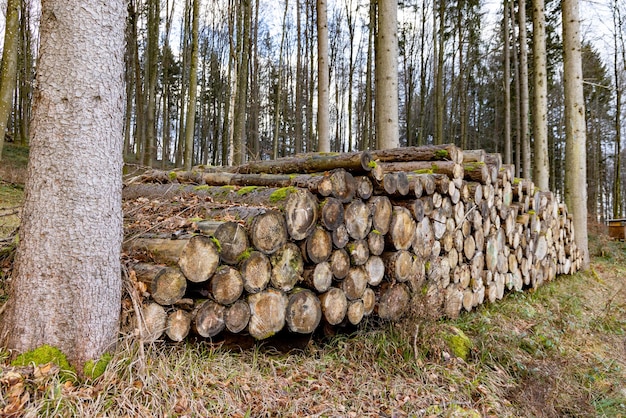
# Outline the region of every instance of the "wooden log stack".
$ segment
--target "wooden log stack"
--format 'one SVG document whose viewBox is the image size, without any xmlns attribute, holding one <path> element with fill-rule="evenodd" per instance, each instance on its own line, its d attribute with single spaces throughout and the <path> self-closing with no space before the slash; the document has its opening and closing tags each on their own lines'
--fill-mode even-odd
<svg viewBox="0 0 626 418">
<path fill-rule="evenodd" d="M 508 292 L 534 288 L 560 274 L 571 274 L 581 267 L 581 257 L 575 244 L 573 226 L 566 207 L 551 192 L 535 190 L 531 181 L 513 178 L 514 167 L 503 165 L 499 156 L 479 150 L 465 152 L 451 144 L 343 154 L 309 154 L 224 169 L 197 167 L 191 172 L 150 171 L 125 186 L 124 197 L 191 193 L 205 197 L 207 219 L 195 224 L 195 234 L 176 239 L 138 237 L 127 242 L 126 252 L 149 254 L 150 263 L 134 263 L 130 267 L 149 295 L 142 314 L 149 341 L 165 336 L 174 341 L 184 340 L 190 332 L 209 339 L 222 332 L 246 333 L 257 339 L 267 338 L 286 328 L 293 333 L 310 334 L 321 325 L 356 325 L 372 314 L 386 320 L 397 320 L 415 303 L 428 303 L 429 308 L 453 318 L 484 303 L 499 300 Z"/>
</svg>

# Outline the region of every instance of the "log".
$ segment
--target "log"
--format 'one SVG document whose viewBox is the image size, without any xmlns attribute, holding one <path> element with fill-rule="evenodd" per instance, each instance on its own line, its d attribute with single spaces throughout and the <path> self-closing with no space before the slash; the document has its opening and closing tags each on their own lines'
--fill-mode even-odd
<svg viewBox="0 0 626 418">
<path fill-rule="evenodd" d="M 269 173 L 280 174 L 303 173 L 312 173 L 328 171 L 335 169 L 340 168 L 357 172 L 367 172 L 371 170 L 370 162 L 372 161 L 370 152 L 365 151 L 360 152 L 340 153 L 317 153 L 301 154 L 291 157 L 287 157 L 270 160 L 262 160 L 249 163 L 236 168 L 239 173 Z"/>
<path fill-rule="evenodd" d="M 285 323 L 288 300 L 287 296 L 280 290 L 269 288 L 261 292 L 249 296 L 248 299 L 251 314 L 248 326 L 248 330 L 251 336 L 258 340 L 269 338 L 284 328 Z"/>
<path fill-rule="evenodd" d="M 336 325 L 341 323 L 344 319 L 346 315 L 348 304 L 348 302 L 344 292 L 340 289 L 332 286 L 328 291 L 319 296 L 322 312 L 326 321 L 331 325 Z"/>
<path fill-rule="evenodd" d="M 377 162 L 375 167 L 372 170 L 371 174 L 374 179 L 381 181 L 386 173 L 401 172 L 409 172 L 433 174 L 444 174 L 453 179 L 463 179 L 463 165 L 450 161 L 439 161 L 435 162 L 421 161 L 408 161 L 406 162 L 391 162 L 387 163 L 381 162 Z"/>
<path fill-rule="evenodd" d="M 232 333 L 240 333 L 247 328 L 251 314 L 249 305 L 246 301 L 240 299 L 227 308 L 224 317 L 226 329 Z"/>
<path fill-rule="evenodd" d="M 216 271 L 211 280 L 211 293 L 215 301 L 223 305 L 230 305 L 240 298 L 244 289 L 242 276 L 240 272 L 231 266 L 222 265 Z"/>
<path fill-rule="evenodd" d="M 193 315 L 192 328 L 197 335 L 206 338 L 210 338 L 219 334 L 225 327 L 224 315 L 226 308 L 222 305 L 211 300 L 206 300 L 197 307 Z"/>
<path fill-rule="evenodd" d="M 125 242 L 123 247 L 125 251 L 132 254 L 139 253 L 146 253 L 150 260 L 171 266 L 176 266 L 183 249 L 187 244 L 188 240 L 179 240 L 156 238 L 144 238 L 138 237 Z"/>
<path fill-rule="evenodd" d="M 371 255 L 379 255 L 383 253 L 385 246 L 385 236 L 380 233 L 374 228 L 367 236 L 367 240 L 369 251 Z"/>
<path fill-rule="evenodd" d="M 325 199 L 321 203 L 321 223 L 324 227 L 330 231 L 336 230 L 344 221 L 344 207 L 340 200 L 330 197 Z M 298 239 L 305 239 L 303 237 Z"/>
<path fill-rule="evenodd" d="M 322 313 L 321 303 L 317 296 L 312 291 L 305 289 L 298 289 L 289 296 L 286 312 L 286 322 L 290 331 L 295 333 L 308 334 L 312 333 L 317 327 L 321 321 Z"/>
<path fill-rule="evenodd" d="M 388 237 L 392 246 L 397 250 L 406 250 L 411 247 L 415 235 L 416 223 L 408 209 L 400 206 L 395 206 L 393 210 Z"/>
<path fill-rule="evenodd" d="M 390 281 L 406 282 L 409 279 L 413 268 L 413 258 L 410 252 L 403 250 L 383 253 L 381 257 L 385 267 L 385 274 Z"/>
<path fill-rule="evenodd" d="M 370 255 L 369 248 L 368 244 L 366 240 L 356 240 L 347 244 L 346 248 L 350 256 L 351 264 L 357 266 L 364 265 L 367 261 Z"/>
<path fill-rule="evenodd" d="M 288 196 L 285 206 L 284 212 L 286 220 L 287 230 L 290 237 L 295 240 L 300 240 L 304 239 L 311 234 L 318 220 L 318 200 L 309 191 L 302 189 L 297 189 Z"/>
<path fill-rule="evenodd" d="M 270 281 L 272 272 L 272 268 L 271 263 L 268 257 L 259 251 L 252 251 L 249 255 L 243 262 L 240 269 L 242 277 L 244 288 L 248 293 L 257 293 L 265 289 Z"/>
<path fill-rule="evenodd" d="M 182 309 L 178 309 L 168 315 L 167 320 L 165 333 L 169 339 L 175 342 L 180 342 L 184 340 L 189 333 L 191 327 L 191 323 L 192 317 L 190 313 Z"/>
<path fill-rule="evenodd" d="M 333 272 L 329 262 L 323 262 L 318 264 L 313 268 L 308 268 L 304 270 L 303 277 L 303 283 L 310 288 L 313 289 L 319 293 L 322 293 L 326 291 L 331 287 L 333 278 Z"/>
<path fill-rule="evenodd" d="M 255 248 L 267 255 L 272 254 L 285 245 L 287 241 L 287 229 L 284 216 L 279 212 L 275 210 L 271 210 L 255 218 L 250 229 L 250 234 L 251 240 Z"/>
<path fill-rule="evenodd" d="M 473 162 L 471 163 L 467 163 L 463 165 L 464 173 L 464 180 L 473 182 L 477 182 L 483 184 L 491 184 L 491 175 L 489 170 L 486 164 L 482 162 Z"/>
<path fill-rule="evenodd" d="M 140 316 L 141 324 L 137 324 L 140 331 L 140 335 L 144 343 L 149 343 L 154 342 L 161 338 L 166 328 L 167 315 L 165 309 L 157 303 L 150 303 L 142 307 L 142 312 Z"/>
<path fill-rule="evenodd" d="M 385 273 L 385 264 L 382 258 L 374 255 L 370 256 L 364 266 L 367 274 L 368 280 L 368 285 L 373 286 L 378 286 L 382 281 L 384 277 Z"/>
<path fill-rule="evenodd" d="M 382 235 L 384 235 L 388 233 L 392 215 L 393 209 L 392 205 L 388 197 L 384 196 L 374 196 L 367 202 L 371 213 L 372 223 L 372 228 L 377 231 Z"/>
<path fill-rule="evenodd" d="M 371 315 L 373 313 L 376 306 L 376 295 L 373 289 L 368 287 L 365 290 L 362 298 L 364 310 L 364 315 L 367 316 Z"/>
<path fill-rule="evenodd" d="M 302 276 L 304 269 L 304 264 L 301 251 L 295 243 L 289 242 L 284 245 L 281 249 L 271 256 L 270 260 L 272 266 L 271 283 L 275 288 L 286 292 L 291 290 L 296 284 L 302 280 Z"/>
<path fill-rule="evenodd" d="M 178 260 L 178 264 L 182 272 L 189 281 L 196 283 L 201 283 L 207 281 L 215 272 L 219 263 L 219 255 L 217 247 L 210 238 L 202 235 L 198 235 L 193 237 L 187 242 L 182 251 Z"/>
<path fill-rule="evenodd" d="M 134 272 L 135 277 L 137 281 L 150 285 L 155 277 L 163 270 L 166 268 L 165 266 L 148 263 L 135 263 L 131 264 L 129 270 Z"/>
<path fill-rule="evenodd" d="M 366 238 L 371 229 L 372 221 L 371 211 L 369 207 L 360 200 L 355 200 L 348 204 L 345 210 L 345 223 L 348 233 L 353 239 L 358 240 Z"/>
<path fill-rule="evenodd" d="M 331 196 L 336 198 L 345 203 L 352 201 L 356 193 L 357 183 L 354 177 L 348 172 L 342 169 L 340 169 L 332 172 L 330 176 L 331 188 Z"/>
<path fill-rule="evenodd" d="M 447 160 L 459 163 L 463 162 L 463 156 L 464 152 L 454 144 L 445 144 L 441 145 L 436 145 L 414 146 L 372 151 L 371 158 L 375 161 L 387 162 L 406 161 L 443 161 Z"/>
<path fill-rule="evenodd" d="M 344 248 L 349 241 L 350 237 L 346 225 L 342 223 L 336 230 L 332 231 L 332 237 L 333 245 L 337 248 Z"/>
<path fill-rule="evenodd" d="M 355 177 L 356 185 L 356 196 L 361 199 L 365 200 L 369 199 L 372 195 L 374 190 L 373 185 L 370 179 L 366 176 L 359 176 Z"/>
<path fill-rule="evenodd" d="M 410 302 L 410 294 L 407 287 L 404 283 L 397 283 L 393 284 L 384 284 L 381 289 L 380 299 L 377 308 L 377 312 L 379 317 L 384 320 L 398 321 L 407 310 Z"/>
<path fill-rule="evenodd" d="M 242 255 L 245 252 L 249 245 L 248 237 L 245 229 L 241 224 L 234 222 L 224 222 L 215 230 L 214 237 L 219 244 L 219 252 L 220 258 L 224 263 L 233 265 L 237 264 L 241 261 Z"/>
<path fill-rule="evenodd" d="M 159 303 L 161 305 L 172 305 L 176 303 L 184 297 L 187 287 L 187 280 L 180 270 L 176 268 L 167 267 L 160 270 L 160 271 L 153 279 L 150 286 L 150 293 L 155 302 Z"/>
<path fill-rule="evenodd" d="M 332 252 L 333 243 L 331 234 L 321 226 L 318 226 L 306 240 L 306 251 L 307 259 L 312 263 L 316 264 L 327 260 L 330 256 Z"/>
<path fill-rule="evenodd" d="M 368 277 L 367 272 L 363 266 L 355 266 L 350 269 L 347 275 L 340 284 L 341 288 L 348 300 L 353 300 L 360 299 L 363 295 L 368 283 Z"/>
<path fill-rule="evenodd" d="M 330 258 L 330 266 L 334 277 L 338 280 L 342 280 L 348 274 L 350 267 L 350 257 L 346 250 L 340 248 L 333 251 Z"/>
<path fill-rule="evenodd" d="M 347 312 L 346 316 L 349 322 L 353 325 L 357 325 L 361 322 L 363 318 L 365 313 L 364 304 L 362 299 L 357 299 L 359 300 L 349 301 L 348 304 Z"/>
</svg>

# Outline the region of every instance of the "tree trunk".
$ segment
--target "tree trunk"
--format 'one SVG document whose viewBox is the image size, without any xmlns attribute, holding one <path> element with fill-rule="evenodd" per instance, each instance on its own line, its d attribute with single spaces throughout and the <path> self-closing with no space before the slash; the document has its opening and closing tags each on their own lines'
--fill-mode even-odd
<svg viewBox="0 0 626 418">
<path fill-rule="evenodd" d="M 19 30 L 20 0 L 8 0 L 7 3 L 4 39 L 4 44 L 2 58 L 2 64 L 0 70 L 0 162 L 2 159 L 2 155 L 4 140 L 13 101 L 13 93 L 15 89 L 17 77 L 17 66 L 20 35 Z"/>
<path fill-rule="evenodd" d="M 375 60 L 375 66 L 376 98 L 375 102 L 376 112 L 376 135 L 379 149 L 399 148 L 398 89 L 398 59 L 397 18 L 397 2 L 393 0 L 378 0 L 378 27 Z"/>
<path fill-rule="evenodd" d="M 187 112 L 187 116 L 185 122 L 185 135 L 184 164 L 186 169 L 190 171 L 193 164 L 193 157 L 195 130 L 195 119 L 196 109 L 197 87 L 198 53 L 199 21 L 199 4 L 200 0 L 193 0 L 192 27 L 191 56 L 189 82 L 189 88 Z"/>
<path fill-rule="evenodd" d="M 317 0 L 317 19 L 318 41 L 318 92 L 317 115 L 318 145 L 317 150 L 321 152 L 330 152 L 330 139 L 329 110 L 329 58 L 328 49 L 329 41 L 327 11 L 327 4 L 326 0 Z"/>
<path fill-rule="evenodd" d="M 522 176 L 527 179 L 531 179 L 531 157 L 530 140 L 528 130 L 529 104 L 528 69 L 528 56 L 526 30 L 526 9 L 525 0 L 519 0 L 518 13 L 519 41 L 520 49 L 519 54 L 520 58 L 519 62 L 520 70 L 520 112 L 518 116 L 520 119 L 520 130 L 519 134 L 520 138 L 522 159 Z"/>
<path fill-rule="evenodd" d="M 545 25 L 545 21 L 544 0 L 533 0 L 533 61 L 534 65 L 533 72 L 534 79 L 533 102 L 533 131 L 534 137 L 533 180 L 540 190 L 545 191 L 549 190 L 549 172 L 548 134 L 547 117 L 547 81 Z"/>
<path fill-rule="evenodd" d="M 87 360 L 98 358 L 115 343 L 118 335 L 121 293 L 120 256 L 122 233 L 121 188 L 124 100 L 124 30 L 126 10 L 121 0 L 105 3 L 91 0 L 62 0 L 42 3 L 37 90 L 33 112 L 29 173 L 20 234 L 20 241 L 7 309 L 2 319 L 2 337 L 5 347 L 21 352 L 47 344 L 60 348 L 79 371 Z M 79 201 L 76 196 L 88 196 Z M 70 61 L 74 66 L 68 71 Z"/>
<path fill-rule="evenodd" d="M 566 203 L 573 216 L 576 244 L 583 256 L 583 268 L 588 268 L 589 262 L 586 202 L 587 198 L 586 179 L 586 137 L 582 66 L 581 60 L 580 27 L 578 0 L 564 0 L 562 5 L 563 37 L 564 79 L 565 107 L 566 133 L 566 167 L 568 174 L 565 180 L 565 197 Z"/>
<path fill-rule="evenodd" d="M 503 13 L 503 27 L 504 49 L 503 53 L 504 57 L 504 108 L 504 160 L 506 164 L 511 164 L 511 157 L 512 153 L 511 148 L 511 103 L 510 60 L 510 42 L 509 19 L 509 0 L 504 0 Z"/>
</svg>

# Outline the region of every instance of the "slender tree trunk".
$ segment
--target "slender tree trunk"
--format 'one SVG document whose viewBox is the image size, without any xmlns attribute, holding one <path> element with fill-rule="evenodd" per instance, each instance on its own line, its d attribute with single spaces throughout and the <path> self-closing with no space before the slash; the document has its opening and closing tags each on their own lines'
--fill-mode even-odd
<svg viewBox="0 0 626 418">
<path fill-rule="evenodd" d="M 241 21 L 243 26 L 238 29 L 241 31 L 241 44 L 239 47 L 240 53 L 237 71 L 237 78 L 236 99 L 233 126 L 233 143 L 234 145 L 233 162 L 236 166 L 244 163 L 247 155 L 245 140 L 246 137 L 245 130 L 247 107 L 248 83 L 248 74 L 249 58 L 251 49 L 250 45 L 251 13 L 251 0 L 243 0 L 240 7 L 243 14 Z"/>
<path fill-rule="evenodd" d="M 361 147 L 363 150 L 368 149 L 374 149 L 375 147 L 373 131 L 374 115 L 372 109 L 373 96 L 372 87 L 372 78 L 373 58 L 375 46 L 375 42 L 377 7 L 377 0 L 371 0 L 370 5 L 369 14 L 370 18 L 369 22 L 368 39 L 367 59 L 366 63 L 365 100 L 365 105 L 363 131 L 363 142 Z"/>
<path fill-rule="evenodd" d="M 302 44 L 301 13 L 301 0 L 296 0 L 296 29 L 297 33 L 296 60 L 296 75 L 295 98 L 295 115 L 294 138 L 294 149 L 295 153 L 301 153 L 303 149 L 303 97 L 303 88 L 304 78 L 302 66 L 302 55 L 303 51 Z"/>
<path fill-rule="evenodd" d="M 13 102 L 13 95 L 17 80 L 18 54 L 20 35 L 19 30 L 20 0 L 7 0 L 7 4 L 5 30 L 4 43 L 2 58 L 2 63 L 0 69 L 0 162 L 2 159 L 2 153 L 5 135 Z"/>
<path fill-rule="evenodd" d="M 435 144 L 444 144 L 444 116 L 445 112 L 444 91 L 444 57 L 445 53 L 444 49 L 445 15 L 445 0 L 439 0 L 439 8 L 438 15 L 439 19 L 437 39 L 437 49 L 436 53 L 437 57 L 436 73 L 435 96 L 436 127 L 434 140 Z"/>
<path fill-rule="evenodd" d="M 329 56 L 328 51 L 329 39 L 328 30 L 327 7 L 326 0 L 317 0 L 317 19 L 318 41 L 318 96 L 317 119 L 318 143 L 318 151 L 323 152 L 330 152 L 330 137 L 329 114 Z"/>
<path fill-rule="evenodd" d="M 615 152 L 613 186 L 612 192 L 613 196 L 612 216 L 616 219 L 622 217 L 621 178 L 621 134 L 622 90 L 619 67 L 619 52 L 618 35 L 622 41 L 622 52 L 623 50 L 623 36 L 619 30 L 622 26 L 622 20 L 617 0 L 615 0 L 613 7 L 614 33 L 614 76 L 616 89 L 615 98 L 616 96 L 615 113 L 615 139 L 614 144 Z"/>
<path fill-rule="evenodd" d="M 511 156 L 512 152 L 511 147 L 511 93 L 510 70 L 510 42 L 509 19 L 509 0 L 504 0 L 503 13 L 503 20 L 504 56 L 504 140 L 504 164 L 511 164 Z"/>
<path fill-rule="evenodd" d="M 399 146 L 398 101 L 398 49 L 397 26 L 397 0 L 379 0 L 378 15 L 378 21 L 377 44 L 375 60 L 376 90 L 376 132 L 378 147 L 380 149 L 395 148 Z"/>
<path fill-rule="evenodd" d="M 549 165 L 547 115 L 547 79 L 545 35 L 545 21 L 544 0 L 533 0 L 533 51 L 534 75 L 533 120 L 534 146 L 534 172 L 533 179 L 537 187 L 541 190 L 549 190 Z"/>
<path fill-rule="evenodd" d="M 280 119 L 282 108 L 281 104 L 282 92 L 282 80 L 283 76 L 282 72 L 283 62 L 283 52 L 287 28 L 288 0 L 285 0 L 285 5 L 283 17 L 281 40 L 279 48 L 278 67 L 277 74 L 276 101 L 274 119 L 273 146 L 273 157 L 274 159 L 278 158 L 278 151 L 280 127 Z"/>
<path fill-rule="evenodd" d="M 135 154 L 139 163 L 143 163 L 145 151 L 145 123 L 144 100 L 143 79 L 141 75 L 141 65 L 139 57 L 137 17 L 137 5 L 134 0 L 131 0 L 128 5 L 129 19 L 130 25 L 132 29 L 133 41 L 132 50 L 134 69 L 135 97 Z"/>
<path fill-rule="evenodd" d="M 516 42 L 513 42 L 513 70 L 515 77 L 515 116 L 516 114 L 515 123 L 515 176 L 519 178 L 521 173 L 521 101 L 520 94 L 521 96 L 520 70 L 518 60 L 518 50 L 516 46 Z M 514 26 L 515 20 L 513 17 L 515 16 L 514 3 L 512 0 L 510 6 L 511 21 Z"/>
<path fill-rule="evenodd" d="M 189 59 L 190 61 L 189 47 L 191 30 L 192 0 L 186 0 L 182 20 L 180 50 L 182 64 L 181 69 L 180 95 L 179 100 L 179 114 L 177 144 L 175 162 L 175 166 L 179 167 L 183 165 L 184 161 L 186 137 L 186 119 L 187 99 L 189 84 Z"/>
<path fill-rule="evenodd" d="M 426 114 L 427 82 L 427 74 L 428 62 L 426 54 L 426 23 L 427 19 L 426 12 L 426 0 L 422 0 L 421 24 L 420 37 L 420 86 L 419 95 L 420 93 L 419 102 L 419 130 L 417 140 L 417 145 L 421 146 L 425 144 Z"/>
<path fill-rule="evenodd" d="M 20 79 L 18 83 L 19 89 L 19 99 L 17 103 L 17 120 L 15 124 L 16 134 L 14 139 L 22 145 L 26 145 L 30 137 L 29 126 L 31 110 L 34 74 L 34 64 L 32 46 L 33 32 L 31 28 L 31 0 L 21 0 L 20 5 L 21 9 L 20 30 L 19 75 Z"/>
<path fill-rule="evenodd" d="M 519 39 L 520 71 L 520 125 L 521 129 L 520 133 L 522 162 L 522 176 L 527 179 L 531 179 L 531 155 L 530 138 L 528 129 L 529 105 L 528 67 L 528 56 L 526 30 L 526 11 L 525 0 L 520 0 L 518 14 Z"/>
<path fill-rule="evenodd" d="M 192 25 L 191 56 L 189 82 L 189 90 L 187 112 L 185 131 L 185 142 L 184 159 L 185 169 L 190 171 L 193 164 L 193 157 L 195 130 L 195 120 L 197 96 L 197 73 L 198 69 L 199 29 L 199 4 L 200 0 L 193 0 Z"/>
<path fill-rule="evenodd" d="M 158 71 L 159 39 L 160 7 L 160 0 L 148 0 L 148 11 L 146 57 L 144 70 L 145 74 L 144 80 L 145 84 L 146 104 L 145 115 L 146 119 L 145 128 L 145 150 L 143 164 L 147 166 L 152 166 L 156 157 L 156 96 Z"/>
<path fill-rule="evenodd" d="M 114 345 L 118 336 L 121 295 L 120 256 L 122 238 L 121 185 L 124 101 L 124 35 L 125 13 L 123 0 L 110 0 L 106 4 L 95 0 L 51 0 L 42 2 L 39 53 L 29 166 L 19 245 L 9 299 L 2 320 L 2 341 L 8 349 L 24 352 L 46 344 L 59 348 L 79 371 L 89 359 L 97 359 Z"/>
<path fill-rule="evenodd" d="M 583 91 L 583 82 L 580 35 L 580 24 L 578 0 L 563 0 L 562 4 L 564 79 L 565 107 L 566 137 L 566 169 L 568 174 L 565 178 L 565 200 L 573 216 L 573 221 L 575 232 L 575 241 L 583 256 L 583 268 L 588 268 L 589 261 L 586 199 L 587 201 L 585 111 Z"/>
</svg>

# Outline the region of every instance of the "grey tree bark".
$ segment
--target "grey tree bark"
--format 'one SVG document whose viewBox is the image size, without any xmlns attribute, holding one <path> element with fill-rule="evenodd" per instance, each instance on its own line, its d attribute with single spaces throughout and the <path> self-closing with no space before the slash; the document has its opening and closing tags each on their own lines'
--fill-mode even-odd
<svg viewBox="0 0 626 418">
<path fill-rule="evenodd" d="M 544 0 L 533 0 L 533 74 L 534 78 L 533 103 L 533 133 L 534 137 L 533 180 L 537 187 L 541 190 L 546 191 L 550 189 L 549 184 L 550 175 L 549 166 L 548 139 L 547 114 L 547 78 L 545 21 Z"/>
<path fill-rule="evenodd" d="M 7 348 L 22 352 L 46 344 L 54 346 L 66 353 L 71 363 L 80 367 L 87 360 L 97 358 L 114 344 L 118 335 L 121 292 L 120 257 L 122 234 L 121 188 L 124 102 L 124 50 L 125 2 L 121 0 L 49 0 L 42 3 L 38 68 L 33 111 L 30 157 L 18 253 L 7 307 L 1 320 L 2 342 Z"/>
<path fill-rule="evenodd" d="M 193 0 L 192 27 L 191 56 L 189 82 L 189 90 L 187 112 L 185 128 L 185 137 L 184 160 L 185 169 L 189 171 L 193 164 L 193 158 L 195 126 L 196 103 L 197 95 L 197 72 L 198 68 L 199 30 L 199 0 Z"/>
<path fill-rule="evenodd" d="M 565 109 L 566 147 L 566 169 L 568 173 L 565 177 L 565 200 L 572 214 L 575 233 L 575 241 L 583 256 L 583 269 L 589 268 L 587 216 L 586 139 L 585 108 L 584 104 L 579 12 L 578 0 L 562 0 L 564 79 Z"/>
<path fill-rule="evenodd" d="M 531 179 L 531 151 L 529 134 L 528 129 L 529 101 L 528 70 L 528 54 L 526 30 L 526 13 L 525 0 L 520 0 L 518 13 L 519 41 L 519 62 L 520 84 L 520 112 L 518 117 L 520 118 L 520 125 L 519 140 L 521 145 L 522 163 L 522 176 L 527 179 Z"/>
<path fill-rule="evenodd" d="M 15 89 L 17 76 L 18 47 L 20 38 L 19 29 L 20 0 L 8 0 L 6 14 L 4 44 L 2 56 L 2 64 L 0 70 L 0 162 L 2 159 L 2 155 L 4 140 L 13 101 L 13 93 Z"/>
<path fill-rule="evenodd" d="M 376 115 L 376 133 L 378 149 L 395 148 L 399 146 L 398 97 L 398 49 L 397 26 L 397 0 L 378 0 L 378 41 L 376 45 L 375 66 L 376 99 L 375 103 Z"/>
<path fill-rule="evenodd" d="M 326 0 L 317 0 L 317 19 L 318 41 L 318 98 L 317 111 L 318 151 L 323 152 L 330 152 L 329 121 L 329 56 L 328 51 L 329 43 L 327 10 L 327 4 Z"/>
</svg>

